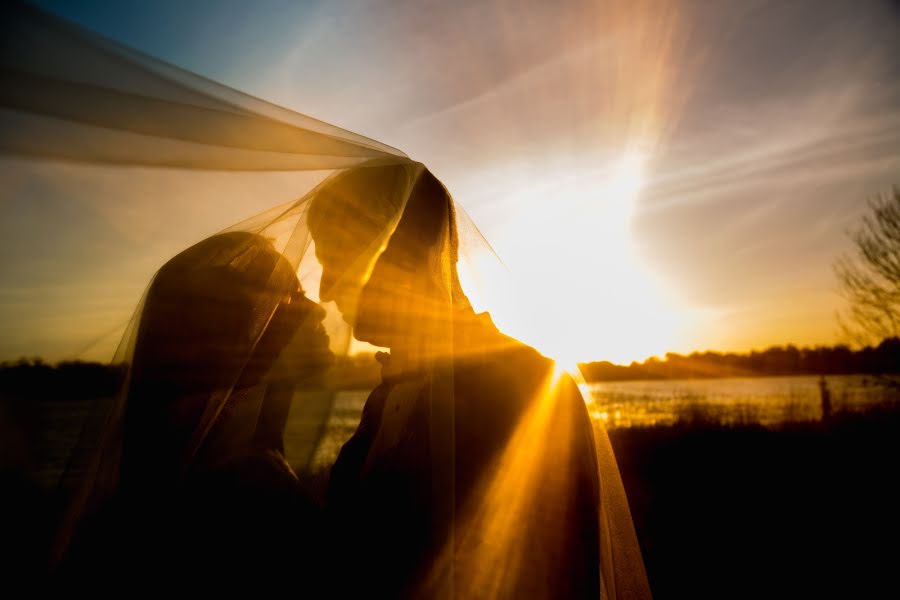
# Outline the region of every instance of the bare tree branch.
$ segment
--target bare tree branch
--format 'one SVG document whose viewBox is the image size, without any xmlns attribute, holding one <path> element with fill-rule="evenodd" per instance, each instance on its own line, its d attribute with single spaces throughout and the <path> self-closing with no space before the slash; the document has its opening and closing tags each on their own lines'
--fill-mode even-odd
<svg viewBox="0 0 900 600">
<path fill-rule="evenodd" d="M 842 256 L 835 261 L 833 268 L 839 284 L 839 291 L 847 302 L 847 309 L 838 315 L 838 322 L 845 336 L 858 344 L 875 343 L 889 337 L 897 337 L 900 332 L 900 187 L 895 186 L 891 191 L 869 201 L 869 211 L 861 220 L 858 228 L 849 234 L 855 245 L 854 254 Z"/>
</svg>

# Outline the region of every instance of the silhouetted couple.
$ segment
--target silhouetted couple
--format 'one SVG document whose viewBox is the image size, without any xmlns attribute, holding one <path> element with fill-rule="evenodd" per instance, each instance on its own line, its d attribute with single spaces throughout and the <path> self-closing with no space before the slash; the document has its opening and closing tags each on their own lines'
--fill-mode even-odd
<svg viewBox="0 0 900 600">
<path fill-rule="evenodd" d="M 500 333 L 486 313 L 475 314 L 456 274 L 460 240 L 453 201 L 441 183 L 418 163 L 385 160 L 335 174 L 281 218 L 294 218 L 290 241 L 276 250 L 277 227 L 216 235 L 176 256 L 158 272 L 143 301 L 130 347 L 130 380 L 107 432 L 102 454 L 78 511 L 96 516 L 81 526 L 64 573 L 88 577 L 98 561 L 118 576 L 202 579 L 227 577 L 274 585 L 285 579 L 316 596 L 548 598 L 601 597 L 601 569 L 613 560 L 603 553 L 601 490 L 595 435 L 577 385 L 534 350 Z M 283 434 L 298 388 L 321 377 L 332 359 L 322 322 L 326 306 L 339 312 L 357 340 L 390 350 L 381 354 L 382 382 L 369 394 L 359 426 L 332 467 L 324 505 L 313 499 L 286 461 Z M 287 260 L 287 249 L 308 228 L 320 269 L 317 305 L 305 295 L 296 273 L 305 264 Z M 643 564 L 604 574 L 603 587 L 642 596 Z M 95 497 L 106 497 L 101 511 L 88 507 Z"/>
</svg>

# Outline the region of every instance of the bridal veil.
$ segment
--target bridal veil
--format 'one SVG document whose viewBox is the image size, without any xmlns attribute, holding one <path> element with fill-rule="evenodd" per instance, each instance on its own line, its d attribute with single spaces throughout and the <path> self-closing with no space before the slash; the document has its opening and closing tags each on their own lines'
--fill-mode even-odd
<svg viewBox="0 0 900 600">
<path fill-rule="evenodd" d="M 60 485 L 72 487 L 72 507 L 62 527 L 58 552 L 63 554 L 80 522 L 135 477 L 156 482 L 176 479 L 246 448 L 262 448 L 287 464 L 286 472 L 320 500 L 325 478 L 358 419 L 359 390 L 375 387 L 381 370 L 397 369 L 398 357 L 376 363 L 376 334 L 353 337 L 372 303 L 363 297 L 413 198 L 424 185 L 443 187 L 423 165 L 384 144 L 266 102 L 142 54 L 26 5 L 4 5 L 0 59 L 0 147 L 4 172 L 19 170 L 64 184 L 52 188 L 64 198 L 66 181 L 92 179 L 95 200 L 126 204 L 138 188 L 158 190 L 170 203 L 214 198 L 238 178 L 256 203 L 264 200 L 270 208 L 223 231 L 172 250 L 170 260 L 150 279 L 112 359 L 125 373 L 120 393 L 113 399 L 96 403 Z M 429 429 L 436 519 L 445 527 L 454 521 L 454 435 L 453 422 L 455 315 L 461 302 L 488 314 L 499 281 L 491 276 L 497 257 L 459 205 L 452 203 L 425 219 L 441 240 L 433 268 L 447 284 L 426 302 L 413 289 L 406 297 L 408 314 L 419 316 L 404 325 L 416 339 L 404 359 L 429 370 L 432 411 Z M 649 597 L 646 578 L 618 469 L 603 425 L 592 423 L 600 486 L 600 589 L 607 598 Z M 505 497 L 499 506 L 528 500 Z M 167 398 L 175 402 L 163 410 L 156 404 Z"/>
</svg>

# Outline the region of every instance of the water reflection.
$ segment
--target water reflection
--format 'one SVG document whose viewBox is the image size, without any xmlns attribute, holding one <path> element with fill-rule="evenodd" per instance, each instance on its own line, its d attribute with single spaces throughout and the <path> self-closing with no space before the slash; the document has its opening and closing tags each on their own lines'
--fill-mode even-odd
<svg viewBox="0 0 900 600">
<path fill-rule="evenodd" d="M 603 421 L 608 428 L 700 423 L 776 425 L 787 422 L 822 420 L 823 408 L 819 377 L 810 376 L 795 377 L 741 378 L 698 380 L 665 380 L 593 383 L 581 386 L 591 418 Z M 57 484 L 80 435 L 97 436 L 99 432 L 83 431 L 93 400 L 40 401 L 40 413 L 44 425 L 42 443 L 44 455 L 34 474 L 36 480 L 48 486 Z M 358 425 L 369 390 L 346 390 L 336 394 L 334 402 L 321 405 L 330 414 L 311 463 L 312 470 L 326 472 Z M 898 400 L 899 392 L 870 376 L 827 376 L 826 381 L 832 412 L 863 411 L 877 404 Z M 296 403 L 289 416 L 284 441 L 289 460 L 306 455 L 307 449 L 302 447 L 309 439 L 307 423 L 308 412 L 295 410 L 299 406 L 309 406 L 308 398 Z M 323 422 L 316 416 L 315 423 Z"/>
<path fill-rule="evenodd" d="M 691 380 L 671 380 L 588 383 L 582 387 L 590 417 L 603 421 L 608 428 L 663 425 L 712 423 L 728 425 L 756 424 L 770 426 L 790 422 L 816 421 L 823 418 L 820 378 L 812 376 L 768 377 Z M 337 395 L 320 445 L 313 460 L 315 466 L 325 469 L 333 463 L 343 443 L 351 436 L 357 426 L 368 391 L 344 391 Z M 898 393 L 871 376 L 830 376 L 825 378 L 832 411 L 861 411 L 897 397 Z"/>
<path fill-rule="evenodd" d="M 353 434 L 359 424 L 364 406 L 369 394 L 369 390 L 348 390 L 338 392 L 335 396 L 331 411 L 325 426 L 321 441 L 313 456 L 311 466 L 313 471 L 327 471 L 336 460 L 342 446 Z M 286 429 L 289 433 L 293 427 L 289 415 L 289 422 Z"/>
<path fill-rule="evenodd" d="M 767 377 L 690 380 L 666 380 L 592 383 L 585 387 L 589 393 L 588 408 L 592 418 L 604 421 L 608 428 L 662 425 L 681 423 L 758 424 L 770 426 L 788 422 L 821 420 L 823 414 L 820 378 L 811 376 L 794 377 Z M 874 378 L 862 376 L 834 376 L 825 378 L 832 411 L 859 411 L 894 398 L 897 393 Z"/>
</svg>

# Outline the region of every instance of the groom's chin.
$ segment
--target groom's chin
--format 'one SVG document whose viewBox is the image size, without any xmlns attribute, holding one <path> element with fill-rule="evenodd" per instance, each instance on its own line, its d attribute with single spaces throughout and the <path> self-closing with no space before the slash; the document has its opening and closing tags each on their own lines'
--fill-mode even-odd
<svg viewBox="0 0 900 600">
<path fill-rule="evenodd" d="M 357 328 L 353 330 L 353 336 L 356 340 L 370 344 L 379 347 L 389 347 L 378 336 L 374 336 L 365 330 L 361 330 Z"/>
<path fill-rule="evenodd" d="M 353 335 L 357 340 L 368 343 L 374 346 L 387 348 L 391 348 L 391 336 L 387 335 L 382 329 L 376 326 L 372 326 L 364 320 L 358 320 L 353 330 Z"/>
</svg>

